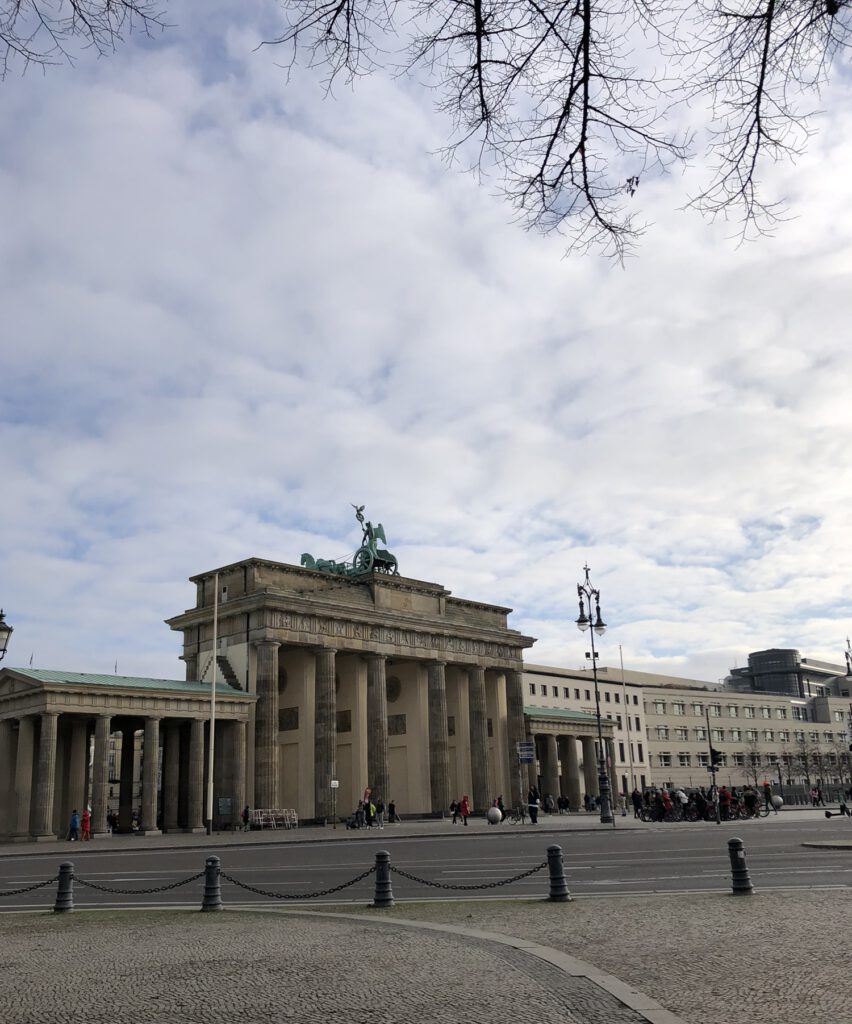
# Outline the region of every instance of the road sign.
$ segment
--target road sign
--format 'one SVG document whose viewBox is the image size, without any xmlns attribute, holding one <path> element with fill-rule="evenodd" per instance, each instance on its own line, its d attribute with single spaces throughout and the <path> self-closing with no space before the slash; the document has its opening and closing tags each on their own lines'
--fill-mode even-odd
<svg viewBox="0 0 852 1024">
<path fill-rule="evenodd" d="M 339 780 L 333 779 L 331 780 L 330 781 L 330 788 L 333 789 L 338 789 L 339 787 Z"/>
<path fill-rule="evenodd" d="M 516 746 L 520 764 L 533 764 L 535 761 L 535 746 L 534 742 L 525 742 L 518 742 Z"/>
</svg>

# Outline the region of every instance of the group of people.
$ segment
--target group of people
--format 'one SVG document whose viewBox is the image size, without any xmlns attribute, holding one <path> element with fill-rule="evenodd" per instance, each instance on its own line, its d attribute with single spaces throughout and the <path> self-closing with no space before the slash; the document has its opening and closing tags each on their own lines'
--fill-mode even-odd
<svg viewBox="0 0 852 1024">
<path fill-rule="evenodd" d="M 400 822 L 401 820 L 396 810 L 394 801 L 389 801 L 387 808 L 382 800 L 378 797 L 374 799 L 367 794 L 363 799 L 359 800 L 358 804 L 352 815 L 346 821 L 346 829 L 352 829 L 369 828 L 376 827 L 380 829 L 384 828 L 386 812 L 388 823 Z"/>
<path fill-rule="evenodd" d="M 72 812 L 69 826 L 68 841 L 75 841 L 80 840 L 87 841 L 91 839 L 91 814 L 88 808 L 85 808 L 81 815 L 76 808 Z"/>
<path fill-rule="evenodd" d="M 452 815 L 452 824 L 455 825 L 460 818 L 464 826 L 467 826 L 472 809 L 471 803 L 467 794 L 464 794 L 461 800 L 453 800 L 450 804 L 449 809 Z"/>
<path fill-rule="evenodd" d="M 648 789 L 643 792 L 637 787 L 632 791 L 631 798 L 635 818 L 648 817 L 655 821 L 676 820 L 702 820 L 714 814 L 717 802 L 720 820 L 729 820 L 739 816 L 742 807 L 752 816 L 757 813 L 760 794 L 755 786 L 749 785 L 740 788 L 721 786 L 716 789 L 700 787 L 687 792 L 683 787 L 668 787 L 664 785 L 658 788 Z M 772 799 L 771 784 L 767 781 L 762 784 L 762 795 L 767 807 L 778 813 L 778 809 Z"/>
</svg>

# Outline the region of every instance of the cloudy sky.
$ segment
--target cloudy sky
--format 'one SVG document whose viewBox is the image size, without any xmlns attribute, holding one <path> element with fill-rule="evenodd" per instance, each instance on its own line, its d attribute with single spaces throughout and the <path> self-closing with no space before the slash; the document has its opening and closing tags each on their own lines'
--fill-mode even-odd
<svg viewBox="0 0 852 1024">
<path fill-rule="evenodd" d="M 840 662 L 852 616 L 848 593 L 852 366 L 852 83 L 838 79 L 825 97 L 821 133 L 795 167 L 778 167 L 765 177 L 772 194 L 788 193 L 797 217 L 757 244 L 737 248 L 729 229 L 681 212 L 694 172 L 642 187 L 637 200 L 650 224 L 638 257 L 622 269 L 596 257 L 564 257 L 564 242 L 525 232 L 491 190 L 434 157 L 447 129 L 426 95 L 404 81 L 377 76 L 325 99 L 319 75 L 301 72 L 286 80 L 279 51 L 254 47 L 268 33 L 271 2 L 172 5 L 174 29 L 152 41 L 133 40 L 108 60 L 83 54 L 75 67 L 9 77 L 0 86 L 0 472 L 0 602 L 15 630 L 6 664 L 93 671 L 180 677 L 179 640 L 161 621 L 194 603 L 190 575 L 251 556 L 298 563 L 302 551 L 333 558 L 352 552 L 360 539 L 350 502 L 362 503 L 384 529 L 404 575 L 440 582 L 458 596 L 512 606 L 514 627 L 540 638 L 529 660 L 577 668 L 586 646 L 576 628 L 576 585 L 588 560 L 609 626 L 601 662 L 659 671 L 716 681 L 751 650 L 784 645 Z"/>
</svg>

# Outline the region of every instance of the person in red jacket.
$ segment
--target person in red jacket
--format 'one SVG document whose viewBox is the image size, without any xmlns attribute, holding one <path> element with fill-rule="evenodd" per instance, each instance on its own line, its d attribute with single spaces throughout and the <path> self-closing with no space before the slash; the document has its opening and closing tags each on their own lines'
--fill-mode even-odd
<svg viewBox="0 0 852 1024">
<path fill-rule="evenodd" d="M 459 809 L 464 825 L 467 826 L 468 822 L 467 820 L 471 812 L 471 804 L 468 796 L 464 794 Z"/>
</svg>

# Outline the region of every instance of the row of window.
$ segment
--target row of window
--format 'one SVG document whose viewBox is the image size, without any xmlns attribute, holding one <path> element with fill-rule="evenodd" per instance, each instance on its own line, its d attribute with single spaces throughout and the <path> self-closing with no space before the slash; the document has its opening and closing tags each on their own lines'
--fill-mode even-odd
<svg viewBox="0 0 852 1024">
<path fill-rule="evenodd" d="M 689 752 L 679 752 L 676 756 L 669 752 L 662 752 L 656 755 L 659 768 L 670 768 L 674 766 L 676 757 L 676 762 L 679 767 L 710 767 L 709 753 L 703 753 L 693 754 Z M 749 755 L 741 752 L 730 754 L 721 751 L 720 767 L 733 766 L 743 768 L 749 761 Z M 825 756 L 824 763 L 830 766 L 837 766 L 841 759 L 834 753 Z M 789 762 L 789 758 L 785 762 L 775 753 L 768 753 L 767 758 L 768 763 L 772 765 Z M 848 764 L 848 755 L 843 755 L 844 762 Z"/>
<path fill-rule="evenodd" d="M 663 699 L 655 699 L 646 705 L 646 712 L 660 715 L 669 713 L 675 716 L 684 716 L 688 714 L 701 717 L 722 717 L 754 719 L 758 717 L 768 719 L 773 717 L 773 709 L 769 706 L 752 706 L 748 705 L 695 702 L 688 703 L 683 701 L 667 701 Z M 784 720 L 791 716 L 793 720 L 807 721 L 807 709 L 799 706 L 774 708 L 774 718 Z M 843 713 L 840 711 L 834 711 L 834 721 L 843 721 Z"/>
<path fill-rule="evenodd" d="M 748 729 L 732 728 L 727 731 L 727 737 L 731 742 L 756 741 L 787 743 L 791 741 L 791 735 L 793 742 L 818 744 L 823 741 L 827 743 L 842 742 L 845 734 L 828 731 L 823 733 L 794 730 L 791 734 L 790 730 L 756 729 Z M 648 734 L 659 740 L 667 740 L 671 738 L 688 742 L 691 731 L 694 741 L 707 741 L 707 731 L 706 727 L 695 727 L 691 730 L 685 727 L 656 726 L 648 729 Z M 724 742 L 726 738 L 726 730 L 722 728 L 710 728 L 710 737 L 713 741 Z"/>
<path fill-rule="evenodd" d="M 548 691 L 548 684 L 544 683 L 537 684 L 532 682 L 529 684 L 529 693 L 533 696 L 538 694 L 543 697 L 551 696 L 555 698 L 560 698 L 560 687 L 556 685 L 550 685 L 550 695 Z M 602 690 L 600 692 L 603 703 L 610 703 L 621 704 L 621 693 Z M 573 700 L 592 701 L 592 691 L 588 689 L 573 688 Z M 562 686 L 562 698 L 570 701 L 572 688 L 567 686 Z M 638 695 L 632 694 L 632 704 L 639 705 Z M 629 695 L 625 695 L 625 703 L 629 703 Z M 583 698 L 580 697 L 583 692 Z"/>
</svg>

